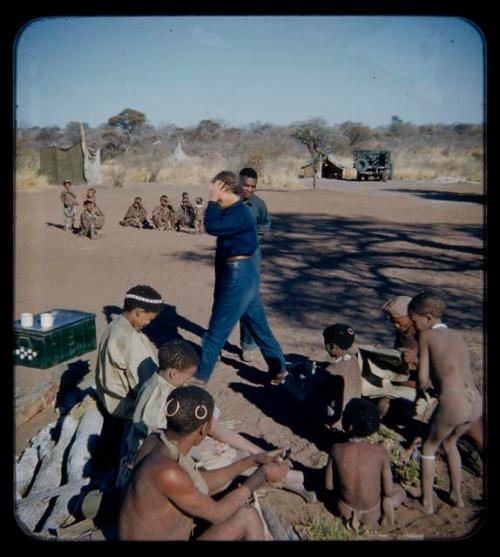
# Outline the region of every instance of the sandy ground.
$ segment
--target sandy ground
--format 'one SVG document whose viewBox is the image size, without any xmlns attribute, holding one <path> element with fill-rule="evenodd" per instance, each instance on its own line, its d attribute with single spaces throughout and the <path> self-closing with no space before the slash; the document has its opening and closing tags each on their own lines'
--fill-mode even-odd
<svg viewBox="0 0 500 557">
<path fill-rule="evenodd" d="M 439 288 L 447 297 L 446 323 L 463 331 L 470 350 L 477 386 L 483 388 L 483 244 L 484 192 L 481 184 L 395 181 L 363 183 L 321 180 L 314 191 L 306 180 L 301 191 L 259 191 L 273 217 L 272 231 L 263 242 L 262 293 L 271 327 L 288 357 L 304 356 L 325 361 L 321 332 L 325 326 L 339 320 L 353 325 L 357 343 L 377 343 L 392 347 L 391 327 L 379 310 L 386 299 L 397 294 L 413 295 L 427 288 Z M 61 187 L 51 185 L 41 191 L 21 193 L 15 197 L 15 319 L 25 310 L 35 313 L 56 308 L 76 309 L 95 313 L 98 340 L 107 325 L 106 315 L 122 305 L 125 291 L 137 284 L 149 284 L 160 292 L 169 305 L 154 331 L 157 342 L 178 335 L 199 344 L 208 321 L 212 302 L 214 237 L 119 227 L 118 223 L 136 195 L 141 195 L 149 213 L 165 192 L 176 207 L 183 191 L 206 197 L 206 186 L 179 187 L 156 184 L 130 184 L 122 188 L 97 186 L 97 201 L 106 216 L 103 238 L 93 241 L 62 231 Z M 266 443 L 291 446 L 294 465 L 305 472 L 311 487 L 319 484 L 331 441 L 320 425 L 309 420 L 283 386 L 272 390 L 264 385 L 265 365 L 260 355 L 254 365 L 241 363 L 238 356 L 238 335 L 235 329 L 208 386 L 227 420 L 237 421 L 236 428 L 266 448 Z M 484 495 L 482 479 L 464 472 L 465 509 L 453 509 L 446 502 L 447 469 L 440 463 L 442 489 L 437 491 L 437 513 L 429 518 L 414 509 L 403 508 L 397 515 L 397 529 L 376 534 L 382 538 L 459 537 L 472 532 L 481 521 Z M 34 395 L 51 380 L 58 380 L 71 366 L 83 364 L 90 368 L 81 385 L 92 382 L 96 351 L 48 370 L 15 367 L 15 395 L 17 403 Z M 271 503 L 285 521 L 296 525 L 315 518 L 331 520 L 324 501 L 307 505 L 298 496 L 281 491 L 267 491 L 264 500 Z M 33 434 L 58 415 L 50 408 L 16 430 L 16 454 L 20 454 Z M 86 186 L 74 186 L 75 193 L 82 200 Z"/>
</svg>

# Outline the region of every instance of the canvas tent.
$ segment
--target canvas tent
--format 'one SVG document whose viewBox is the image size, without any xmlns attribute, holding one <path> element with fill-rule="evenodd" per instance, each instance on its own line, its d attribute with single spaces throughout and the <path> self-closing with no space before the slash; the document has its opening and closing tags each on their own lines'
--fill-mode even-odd
<svg viewBox="0 0 500 557">
<path fill-rule="evenodd" d="M 316 177 L 320 177 L 329 179 L 333 178 L 342 179 L 345 170 L 345 168 L 333 155 L 329 154 L 326 158 L 321 161 L 321 167 L 319 161 L 311 161 L 300 168 L 299 177 L 304 178 L 313 177 L 316 170 Z"/>
<path fill-rule="evenodd" d="M 174 153 L 171 158 L 175 161 L 181 161 L 187 159 L 187 155 L 184 152 L 181 145 L 181 142 L 178 142 L 178 143 L 174 152 Z"/>
<path fill-rule="evenodd" d="M 40 172 L 49 178 L 50 183 L 57 184 L 62 184 L 63 180 L 68 179 L 74 184 L 88 184 L 97 185 L 101 183 L 100 149 L 91 149 L 86 146 L 85 137 L 83 126 L 80 126 L 81 142 L 68 147 L 58 147 L 54 145 L 40 149 Z"/>
</svg>

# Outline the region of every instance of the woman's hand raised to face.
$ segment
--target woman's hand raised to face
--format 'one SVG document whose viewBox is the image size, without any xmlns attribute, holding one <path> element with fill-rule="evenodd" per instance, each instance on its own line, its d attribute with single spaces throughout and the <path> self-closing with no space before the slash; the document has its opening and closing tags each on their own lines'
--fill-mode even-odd
<svg viewBox="0 0 500 557">
<path fill-rule="evenodd" d="M 219 180 L 216 181 L 209 184 L 209 201 L 213 201 L 217 202 L 221 198 L 221 194 L 225 191 L 225 186 L 223 182 Z"/>
</svg>

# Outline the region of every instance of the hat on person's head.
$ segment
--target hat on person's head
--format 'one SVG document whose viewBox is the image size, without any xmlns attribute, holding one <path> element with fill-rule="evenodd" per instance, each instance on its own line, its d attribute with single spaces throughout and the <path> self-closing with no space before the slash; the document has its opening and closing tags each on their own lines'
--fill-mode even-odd
<svg viewBox="0 0 500 557">
<path fill-rule="evenodd" d="M 382 311 L 387 314 L 394 318 L 402 317 L 408 315 L 408 306 L 412 298 L 409 296 L 396 296 L 387 301 L 382 308 Z"/>
<path fill-rule="evenodd" d="M 63 186 L 64 185 L 67 183 L 71 184 L 72 183 L 71 180 L 67 179 L 66 178 L 63 182 Z"/>
<path fill-rule="evenodd" d="M 334 344 L 341 348 L 341 349 L 346 350 L 352 346 L 355 337 L 353 329 L 347 324 L 337 323 L 326 328 L 323 332 L 324 340 L 326 344 Z"/>
</svg>

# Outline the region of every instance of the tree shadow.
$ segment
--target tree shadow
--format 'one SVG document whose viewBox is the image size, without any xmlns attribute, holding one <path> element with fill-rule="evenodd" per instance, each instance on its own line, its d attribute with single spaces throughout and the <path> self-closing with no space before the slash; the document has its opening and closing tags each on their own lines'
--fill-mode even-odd
<svg viewBox="0 0 500 557">
<path fill-rule="evenodd" d="M 471 288 L 464 280 L 464 275 L 483 271 L 484 248 L 476 244 L 484 238 L 482 225 L 442 224 L 407 225 L 362 218 L 349 218 L 320 214 L 299 215 L 288 213 L 273 214 L 273 233 L 265 237 L 261 245 L 263 253 L 263 270 L 261 279 L 265 305 L 275 314 L 300 328 L 308 327 L 321 328 L 337 319 L 351 324 L 356 332 L 375 342 L 384 342 L 384 326 L 377 326 L 386 321 L 380 308 L 387 299 L 398 294 L 414 295 L 426 289 L 437 289 L 444 295 L 447 305 L 445 317 L 450 326 L 459 328 L 480 327 L 483 321 L 483 301 L 480 284 Z"/>
<path fill-rule="evenodd" d="M 408 193 L 415 196 L 435 201 L 444 201 L 457 202 L 474 203 L 483 205 L 486 199 L 484 194 L 476 194 L 468 192 L 467 193 L 446 191 L 426 190 L 403 189 L 398 189 L 384 190 L 387 191 L 404 193 Z"/>
</svg>

